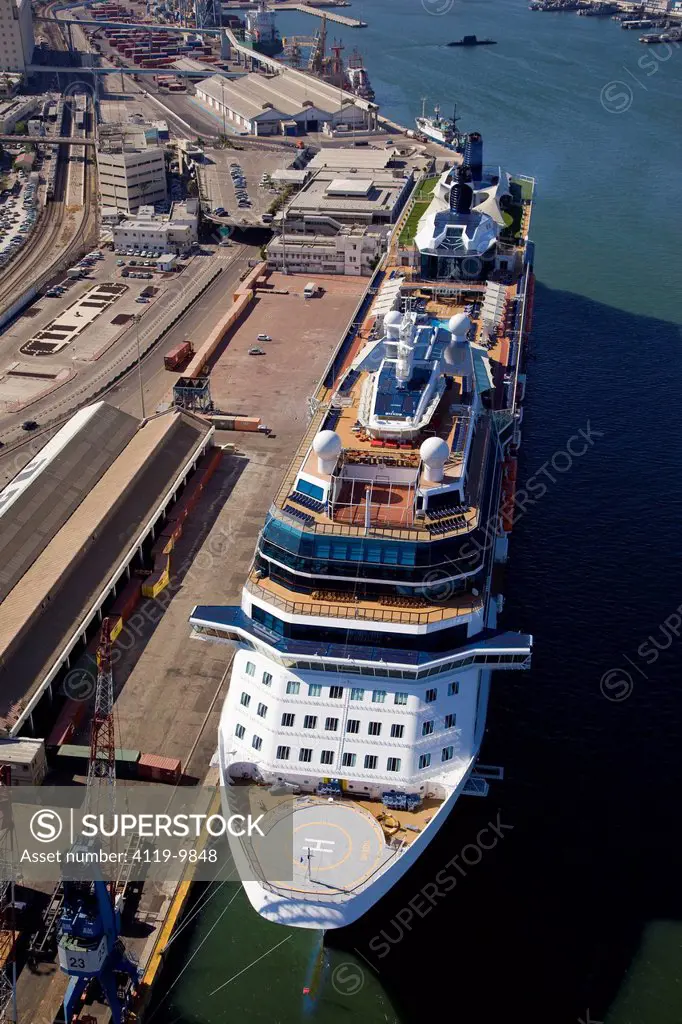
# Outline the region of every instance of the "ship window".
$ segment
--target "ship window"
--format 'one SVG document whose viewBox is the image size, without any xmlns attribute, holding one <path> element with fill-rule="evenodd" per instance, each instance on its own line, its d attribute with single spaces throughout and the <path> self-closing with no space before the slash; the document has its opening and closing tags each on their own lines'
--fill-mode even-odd
<svg viewBox="0 0 682 1024">
<path fill-rule="evenodd" d="M 337 699 L 341 699 L 343 695 L 343 687 L 339 686 L 330 686 L 330 698 Z"/>
<path fill-rule="evenodd" d="M 377 766 L 378 760 L 377 756 L 373 755 L 365 755 L 364 761 L 364 765 L 365 769 L 375 769 Z"/>
<path fill-rule="evenodd" d="M 258 716 L 265 718 L 267 714 L 267 707 L 264 703 L 259 703 L 257 711 Z"/>
<path fill-rule="evenodd" d="M 252 741 L 252 747 L 258 751 L 260 751 L 262 747 L 262 739 L 258 736 L 254 734 Z"/>
<path fill-rule="evenodd" d="M 448 684 L 448 696 L 450 696 L 458 694 L 458 682 L 456 681 Z"/>
<path fill-rule="evenodd" d="M 386 691 L 382 690 L 374 690 L 372 696 L 372 701 L 376 703 L 384 703 L 386 698 Z"/>
<path fill-rule="evenodd" d="M 404 726 L 401 724 L 393 724 L 391 727 L 391 737 L 400 739 L 403 738 L 404 732 Z"/>
<path fill-rule="evenodd" d="M 321 696 L 322 690 L 322 686 L 318 684 L 309 684 L 308 689 L 308 695 L 311 697 L 316 697 Z"/>
<path fill-rule="evenodd" d="M 350 698 L 353 701 L 360 701 L 364 700 L 364 689 L 360 688 L 352 688 Z"/>
<path fill-rule="evenodd" d="M 342 767 L 354 767 L 356 763 L 356 754 L 354 753 L 347 752 L 342 755 Z"/>
<path fill-rule="evenodd" d="M 442 749 L 441 760 L 443 762 L 449 761 L 453 758 L 454 754 L 454 746 L 449 746 Z"/>
<path fill-rule="evenodd" d="M 418 768 L 423 769 L 429 767 L 431 760 L 431 753 L 420 755 L 418 763 Z"/>
<path fill-rule="evenodd" d="M 310 762 L 312 759 L 312 748 L 300 748 L 299 753 L 299 762 Z"/>
<path fill-rule="evenodd" d="M 359 733 L 360 725 L 360 720 L 348 719 L 346 725 L 346 732 L 348 733 L 355 734 Z"/>
<path fill-rule="evenodd" d="M 240 739 L 244 738 L 245 733 L 245 729 L 243 725 L 237 724 L 235 727 L 235 735 Z"/>
<path fill-rule="evenodd" d="M 369 722 L 368 727 L 368 734 L 374 736 L 379 736 L 381 732 L 381 722 Z"/>
<path fill-rule="evenodd" d="M 334 750 L 322 750 L 320 757 L 320 762 L 323 764 L 329 765 L 333 763 L 334 757 Z"/>
<path fill-rule="evenodd" d="M 289 760 L 290 754 L 290 747 L 283 745 L 277 747 L 276 759 L 283 760 Z"/>
<path fill-rule="evenodd" d="M 315 729 L 317 724 L 317 715 L 306 715 L 304 718 L 304 728 L 309 729 Z"/>
<path fill-rule="evenodd" d="M 447 729 L 454 728 L 456 725 L 456 715 L 451 713 L 446 715 L 444 721 L 444 728 Z"/>
<path fill-rule="evenodd" d="M 262 683 L 266 686 L 271 686 L 273 677 L 271 673 L 267 672 L 263 672 Z"/>
<path fill-rule="evenodd" d="M 288 694 L 299 694 L 300 690 L 300 683 L 296 681 L 290 681 L 287 683 L 286 692 Z"/>
<path fill-rule="evenodd" d="M 387 760 L 387 770 L 393 772 L 399 772 L 401 767 L 401 759 L 393 757 L 389 757 Z"/>
<path fill-rule="evenodd" d="M 250 695 L 246 692 L 242 692 L 240 699 L 240 703 L 245 707 L 249 706 L 251 699 Z"/>
<path fill-rule="evenodd" d="M 425 694 L 425 698 L 426 702 L 432 702 L 436 701 L 437 697 L 437 689 L 433 688 L 431 689 L 427 689 Z"/>
<path fill-rule="evenodd" d="M 245 670 L 245 674 L 249 676 L 254 676 L 256 667 L 255 664 L 250 661 L 246 663 Z"/>
<path fill-rule="evenodd" d="M 295 719 L 295 715 L 290 713 L 283 713 L 281 720 L 281 727 L 293 727 Z"/>
<path fill-rule="evenodd" d="M 422 736 L 431 735 L 434 731 L 434 720 L 425 721 L 422 726 Z"/>
<path fill-rule="evenodd" d="M 394 695 L 394 705 L 406 705 L 408 701 L 408 694 L 403 692 L 396 692 Z"/>
</svg>

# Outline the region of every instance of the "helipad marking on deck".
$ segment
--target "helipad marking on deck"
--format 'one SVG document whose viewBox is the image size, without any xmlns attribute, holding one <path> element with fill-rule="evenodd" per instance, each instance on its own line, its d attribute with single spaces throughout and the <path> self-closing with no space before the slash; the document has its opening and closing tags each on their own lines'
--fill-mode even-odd
<svg viewBox="0 0 682 1024">
<path fill-rule="evenodd" d="M 311 845 L 302 847 L 302 849 L 310 852 L 331 853 L 335 845 L 335 841 L 331 840 L 317 839 L 311 839 L 305 836 L 304 841 Z"/>
<path fill-rule="evenodd" d="M 352 839 L 349 833 L 339 824 L 325 821 L 316 821 L 303 824 L 294 829 L 295 833 L 304 829 L 308 829 L 316 826 L 327 829 L 336 829 L 343 834 L 346 840 L 346 851 L 337 861 L 326 864 L 322 864 L 318 863 L 314 865 L 316 872 L 329 871 L 337 868 L 349 858 L 352 852 L 353 846 Z M 334 841 L 330 840 L 315 840 L 318 842 L 330 842 L 335 845 Z M 309 842 L 309 839 L 304 838 L 304 842 Z M 321 853 L 330 852 L 322 850 Z M 306 850 L 305 846 L 300 849 Z M 298 863 L 295 859 L 294 864 Z"/>
</svg>

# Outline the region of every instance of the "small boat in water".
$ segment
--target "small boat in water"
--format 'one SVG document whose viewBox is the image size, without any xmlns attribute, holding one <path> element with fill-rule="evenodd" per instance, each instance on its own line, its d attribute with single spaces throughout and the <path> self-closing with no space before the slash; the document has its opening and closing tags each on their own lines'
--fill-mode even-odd
<svg viewBox="0 0 682 1024">
<path fill-rule="evenodd" d="M 466 35 L 461 39 L 456 41 L 452 41 L 445 45 L 450 47 L 461 46 L 495 45 L 496 45 L 496 41 L 491 39 L 478 39 L 476 35 Z"/>
</svg>

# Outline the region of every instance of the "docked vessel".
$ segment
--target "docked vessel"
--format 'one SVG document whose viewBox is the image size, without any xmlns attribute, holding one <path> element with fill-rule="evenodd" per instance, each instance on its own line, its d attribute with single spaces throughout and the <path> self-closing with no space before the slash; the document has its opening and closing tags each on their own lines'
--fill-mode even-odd
<svg viewBox="0 0 682 1024">
<path fill-rule="evenodd" d="M 433 116 L 427 116 L 425 112 L 425 97 L 422 101 L 422 115 L 415 118 L 415 123 L 419 132 L 428 139 L 451 148 L 456 147 L 458 142 L 457 119 L 455 111 L 452 118 L 441 117 L 440 105 L 435 105 Z"/>
<path fill-rule="evenodd" d="M 265 2 L 261 0 L 256 9 L 247 11 L 245 19 L 244 42 L 253 49 L 268 56 L 272 56 L 279 53 L 283 50 L 283 44 L 275 23 L 275 13 L 268 9 Z"/>
<path fill-rule="evenodd" d="M 364 65 L 364 60 L 356 48 L 351 54 L 346 64 L 345 70 L 347 86 L 347 90 L 362 98 L 372 102 L 375 98 L 375 93 L 371 85 L 368 73 Z"/>
<path fill-rule="evenodd" d="M 190 616 L 194 638 L 236 646 L 229 689 L 220 720 L 218 754 L 225 812 L 230 813 L 236 795 L 261 812 L 264 845 L 231 839 L 236 864 L 252 907 L 271 922 L 321 930 L 349 925 L 374 905 L 419 858 L 464 794 L 485 796 L 493 771 L 477 764 L 493 671 L 529 667 L 533 638 L 498 628 L 503 568 L 514 517 L 514 492 L 533 292 L 533 246 L 528 237 L 533 181 L 483 164 L 481 135 L 469 133 L 462 161 L 427 183 L 434 190 L 413 239 L 384 271 L 359 329 L 346 334 L 312 404 L 308 428 L 270 508 L 238 606 L 196 606 Z M 279 844 L 285 851 L 276 868 L 266 868 L 267 854 Z M 410 289 L 400 270 L 404 258 L 410 265 Z"/>
<path fill-rule="evenodd" d="M 496 41 L 491 39 L 478 39 L 476 35 L 465 35 L 462 39 L 450 42 L 445 45 L 452 47 L 470 47 L 482 45 L 496 45 Z"/>
</svg>

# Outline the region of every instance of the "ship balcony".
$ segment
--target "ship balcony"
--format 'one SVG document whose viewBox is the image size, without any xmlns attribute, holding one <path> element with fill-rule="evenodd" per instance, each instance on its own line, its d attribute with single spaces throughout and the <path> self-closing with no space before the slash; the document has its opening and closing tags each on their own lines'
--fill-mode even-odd
<svg viewBox="0 0 682 1024">
<path fill-rule="evenodd" d="M 360 623 L 383 624 L 418 627 L 449 626 L 483 611 L 483 596 L 466 591 L 436 605 L 423 598 L 398 595 L 386 595 L 372 599 L 357 596 L 349 592 L 341 592 L 325 589 L 313 590 L 310 594 L 296 593 L 296 600 L 291 599 L 291 591 L 268 577 L 260 578 L 253 571 L 245 583 L 245 590 L 258 601 L 275 607 L 288 616 L 304 616 L 308 618 L 331 618 Z"/>
</svg>

